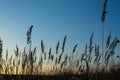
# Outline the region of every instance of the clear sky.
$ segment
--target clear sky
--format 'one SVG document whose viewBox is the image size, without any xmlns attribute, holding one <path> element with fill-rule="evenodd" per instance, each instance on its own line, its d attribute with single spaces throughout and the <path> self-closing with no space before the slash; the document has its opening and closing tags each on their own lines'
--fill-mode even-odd
<svg viewBox="0 0 120 80">
<path fill-rule="evenodd" d="M 21 52 L 25 46 L 26 48 L 26 33 L 28 29 L 31 25 L 33 25 L 32 40 L 33 47 L 36 46 L 38 47 L 36 48 L 40 48 L 40 40 L 44 40 L 45 45 L 47 49 L 51 46 L 54 48 L 58 40 L 62 42 L 65 35 L 67 35 L 67 42 L 66 47 L 68 51 L 70 51 L 69 47 L 73 47 L 77 42 L 79 44 L 79 48 L 82 52 L 86 43 L 88 43 L 89 39 L 91 33 L 94 32 L 94 41 L 99 44 L 101 44 L 101 32 L 102 26 L 101 17 L 103 4 L 104 0 L 0 0 L 0 36 L 3 41 L 4 53 L 7 48 L 13 55 L 15 47 L 17 43 L 19 48 L 20 47 Z M 120 40 L 120 0 L 108 0 L 107 12 L 105 24 L 105 38 L 109 32 L 112 31 L 112 34 L 113 38 L 117 36 L 118 36 Z M 120 45 L 117 50 L 120 55 Z"/>
</svg>

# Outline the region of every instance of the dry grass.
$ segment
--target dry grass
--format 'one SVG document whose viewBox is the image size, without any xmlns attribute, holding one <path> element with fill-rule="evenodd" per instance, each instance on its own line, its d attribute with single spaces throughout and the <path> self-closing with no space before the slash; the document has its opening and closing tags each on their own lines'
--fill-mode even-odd
<svg viewBox="0 0 120 80">
<path fill-rule="evenodd" d="M 16 49 L 14 50 L 15 54 L 15 56 L 13 59 L 12 54 L 10 58 L 8 58 L 8 54 L 9 54 L 8 50 L 6 50 L 6 59 L 0 58 L 0 70 L 1 74 L 10 74 L 23 75 L 21 74 L 28 75 L 48 75 L 52 77 L 53 78 L 52 74 L 56 79 L 56 77 L 60 77 L 62 76 L 61 80 L 63 79 L 64 80 L 64 77 L 68 77 L 67 78 L 71 76 L 82 79 L 83 80 L 98 80 L 100 79 L 109 80 L 107 79 L 112 80 L 116 79 L 116 80 L 120 79 L 120 78 L 118 75 L 119 72 L 120 74 L 120 56 L 115 54 L 115 50 L 120 41 L 117 37 L 112 41 L 111 38 L 111 33 L 109 34 L 107 39 L 106 40 L 106 45 L 105 54 L 101 54 L 100 48 L 99 44 L 94 43 L 93 40 L 94 33 L 92 33 L 90 37 L 89 44 L 86 44 L 85 49 L 86 50 L 82 53 L 79 52 L 79 58 L 77 58 L 74 56 L 76 52 L 78 44 L 75 44 L 71 52 L 71 54 L 65 52 L 65 48 L 67 36 L 64 37 L 63 42 L 61 47 L 59 40 L 58 42 L 55 49 L 50 48 L 48 52 L 49 53 L 45 52 L 45 46 L 43 40 L 41 40 L 41 50 L 40 57 L 37 57 L 36 54 L 36 47 L 32 49 L 31 48 L 32 45 L 31 40 L 32 40 L 31 38 L 32 28 L 30 27 L 28 31 L 30 32 L 30 33 L 29 37 L 27 34 L 27 43 L 29 47 L 29 48 L 27 51 L 25 47 L 24 50 L 25 51 L 20 51 L 18 46 L 16 44 Z M 2 45 L 2 42 L 0 40 L 0 44 Z M 2 49 L 2 47 L 1 45 L 0 49 L 1 51 Z M 101 58 L 103 55 L 103 59 Z M 1 52 L 1 54 L 2 55 L 2 51 Z M 56 50 L 54 51 L 51 50 Z M 51 52 L 56 52 L 54 53 Z M 114 60 L 115 59 L 117 60 Z"/>
</svg>

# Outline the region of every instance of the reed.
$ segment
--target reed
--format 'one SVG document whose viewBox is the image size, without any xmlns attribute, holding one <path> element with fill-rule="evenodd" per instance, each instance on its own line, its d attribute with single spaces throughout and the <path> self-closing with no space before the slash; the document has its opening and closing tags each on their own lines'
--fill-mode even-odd
<svg viewBox="0 0 120 80">
<path fill-rule="evenodd" d="M 67 36 L 65 36 L 63 41 L 62 48 L 62 54 L 64 51 L 64 49 L 66 41 Z"/>
<path fill-rule="evenodd" d="M 60 43 L 59 40 L 56 46 L 56 54 L 58 54 L 58 51 Z"/>
<path fill-rule="evenodd" d="M 76 49 L 78 45 L 79 44 L 76 44 L 73 49 L 72 53 L 75 53 Z"/>
<path fill-rule="evenodd" d="M 49 49 L 48 54 L 45 51 L 45 46 L 43 42 L 43 40 L 41 40 L 41 48 L 42 55 L 41 53 L 39 58 L 37 55 L 37 47 L 31 48 L 32 44 L 31 39 L 32 41 L 31 35 L 27 36 L 28 37 L 29 37 L 27 45 L 29 46 L 28 52 L 26 48 L 22 51 L 21 52 L 17 44 L 14 52 L 15 57 L 12 56 L 8 58 L 8 54 L 9 54 L 8 50 L 6 50 L 6 54 L 5 61 L 1 56 L 0 68 L 0 72 L 4 72 L 6 74 L 11 74 L 9 73 L 16 74 L 37 75 L 45 75 L 45 73 L 49 73 L 46 75 L 58 75 L 58 76 L 63 74 L 72 75 L 79 75 L 79 76 L 84 74 L 86 77 L 82 79 L 85 80 L 94 80 L 98 79 L 98 75 L 100 74 L 102 75 L 108 73 L 113 74 L 110 72 L 119 73 L 120 65 L 120 57 L 119 55 L 115 55 L 115 51 L 117 47 L 117 46 L 120 42 L 120 40 L 116 37 L 112 40 L 111 41 L 112 36 L 110 31 L 106 40 L 106 45 L 104 59 L 103 61 L 102 56 L 102 52 L 100 51 L 101 47 L 101 46 L 93 41 L 94 33 L 92 33 L 89 40 L 89 44 L 86 44 L 84 50 L 84 52 L 78 52 L 76 51 L 78 47 L 79 43 L 74 45 L 72 50 L 68 49 L 72 52 L 68 53 L 64 50 L 67 48 L 65 48 L 67 36 L 64 37 L 61 50 L 60 51 L 60 44 L 59 40 L 54 50 L 51 46 Z M 32 28 L 29 28 L 28 32 L 31 34 L 32 32 Z M 77 57 L 73 56 L 77 54 L 75 53 L 80 53 L 76 56 L 80 56 L 76 58 Z M 61 51 L 61 54 L 60 52 Z M 116 59 L 118 60 L 115 60 Z M 113 61 L 114 60 L 116 61 Z M 19 70 L 20 69 L 22 70 Z"/>
<path fill-rule="evenodd" d="M 43 40 L 41 40 L 41 50 L 43 54 L 44 52 L 45 47 L 43 41 Z"/>
<path fill-rule="evenodd" d="M 1 61 L 2 57 L 3 45 L 1 38 L 0 40 L 0 59 Z"/>
</svg>

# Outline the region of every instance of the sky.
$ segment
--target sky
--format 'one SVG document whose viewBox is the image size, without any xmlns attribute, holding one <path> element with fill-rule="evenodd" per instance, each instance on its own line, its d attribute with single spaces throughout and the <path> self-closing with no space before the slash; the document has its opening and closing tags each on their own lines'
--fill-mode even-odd
<svg viewBox="0 0 120 80">
<path fill-rule="evenodd" d="M 94 32 L 94 42 L 101 45 L 101 34 L 102 26 L 101 17 L 103 5 L 104 0 L 0 0 L 0 38 L 1 38 L 3 42 L 3 46 L 4 52 L 3 50 L 3 55 L 5 55 L 5 51 L 7 48 L 10 54 L 14 54 L 14 50 L 16 45 L 16 43 L 22 52 L 25 46 L 26 47 L 27 47 L 26 38 L 26 33 L 30 26 L 33 25 L 32 38 L 32 47 L 36 46 L 38 50 L 37 52 L 40 53 L 41 51 L 39 50 L 40 46 L 40 41 L 43 40 L 45 45 L 46 51 L 47 51 L 50 46 L 54 49 L 58 41 L 58 40 L 62 43 L 64 36 L 67 35 L 66 51 L 68 52 L 72 50 L 73 46 L 77 43 L 80 45 L 78 47 L 81 52 L 80 53 L 83 51 L 86 43 L 89 43 L 89 38 L 92 32 Z M 120 0 L 108 0 L 107 10 L 106 19 L 104 24 L 105 32 L 105 39 L 110 31 L 112 31 L 112 39 L 113 39 L 117 36 L 120 40 L 120 11 L 119 6 Z M 118 46 L 117 51 L 118 54 L 120 54 L 120 46 Z"/>
</svg>

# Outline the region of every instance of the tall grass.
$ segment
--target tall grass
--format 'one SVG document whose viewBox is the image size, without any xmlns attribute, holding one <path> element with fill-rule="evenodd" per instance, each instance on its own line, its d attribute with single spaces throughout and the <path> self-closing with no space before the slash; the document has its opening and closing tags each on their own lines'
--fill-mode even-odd
<svg viewBox="0 0 120 80">
<path fill-rule="evenodd" d="M 102 53 L 100 50 L 101 46 L 93 41 L 94 33 L 92 33 L 90 37 L 89 44 L 87 44 L 85 45 L 85 49 L 83 53 L 81 52 L 77 52 L 78 44 L 73 45 L 73 49 L 68 49 L 71 50 L 71 53 L 66 53 L 65 48 L 67 36 L 64 37 L 62 45 L 60 47 L 60 41 L 58 41 L 56 46 L 55 49 L 54 49 L 51 47 L 50 47 L 48 52 L 45 51 L 45 46 L 43 40 L 41 40 L 41 45 L 40 49 L 41 49 L 40 57 L 38 57 L 36 52 L 37 48 L 35 46 L 33 49 L 31 48 L 32 44 L 32 37 L 31 39 L 32 30 L 33 26 L 29 28 L 29 29 L 27 32 L 27 43 L 29 47 L 29 48 L 27 51 L 25 47 L 23 51 L 20 51 L 18 46 L 16 44 L 16 49 L 14 50 L 15 56 L 16 57 L 12 57 L 8 58 L 8 54 L 9 54 L 8 50 L 6 50 L 6 59 L 3 59 L 2 56 L 2 42 L 0 39 L 0 68 L 1 74 L 24 74 L 29 75 L 27 74 L 34 75 L 60 75 L 64 74 L 75 75 L 80 75 L 84 74 L 88 75 L 84 78 L 86 79 L 90 78 L 89 80 L 94 78 L 98 76 L 100 74 L 102 75 L 108 73 L 112 74 L 112 72 L 116 73 L 120 73 L 120 55 L 115 54 L 115 50 L 120 41 L 116 36 L 113 41 L 112 39 L 111 41 L 112 35 L 111 37 L 111 32 L 109 33 L 107 39 L 106 38 L 105 56 L 104 54 L 103 59 L 101 58 L 102 54 Z M 76 52 L 80 54 L 76 55 L 81 57 L 79 57 L 75 58 Z M 52 50 L 56 50 L 54 51 Z M 53 53 L 54 52 L 56 53 Z"/>
</svg>

